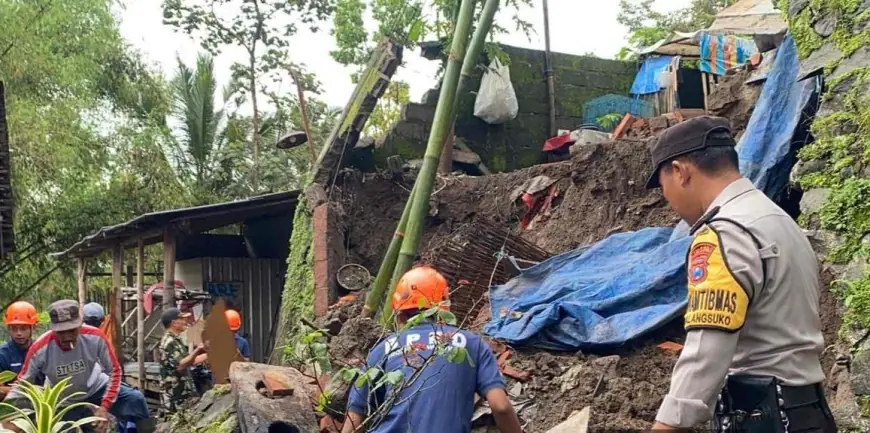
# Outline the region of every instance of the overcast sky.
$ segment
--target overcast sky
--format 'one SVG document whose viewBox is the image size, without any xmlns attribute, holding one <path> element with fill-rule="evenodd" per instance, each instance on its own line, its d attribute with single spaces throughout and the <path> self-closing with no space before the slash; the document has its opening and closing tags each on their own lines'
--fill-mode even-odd
<svg viewBox="0 0 870 433">
<path fill-rule="evenodd" d="M 612 58 L 624 43 L 627 30 L 616 22 L 619 1 L 615 0 L 549 0 L 552 51 L 579 55 L 591 52 L 600 57 Z M 161 0 L 126 0 L 120 13 L 122 34 L 131 44 L 143 52 L 150 61 L 160 67 L 168 77 L 175 68 L 177 55 L 191 65 L 199 49 L 198 43 L 186 35 L 176 32 L 170 27 L 162 25 Z M 331 105 L 343 107 L 354 89 L 349 77 L 353 71 L 334 62 L 328 53 L 335 46 L 328 27 L 314 34 L 303 28 L 290 42 L 290 57 L 294 62 L 306 64 L 309 72 L 315 72 L 324 89 L 323 99 Z M 434 85 L 437 65 L 420 57 L 418 49 L 404 54 L 405 65 L 394 78 L 410 83 L 413 100 L 419 100 L 423 93 Z M 499 42 L 517 46 L 544 50 L 543 17 L 540 7 L 541 0 L 534 0 L 537 9 L 528 8 L 520 12 L 522 17 L 533 24 L 538 33 L 529 39 L 521 33 L 500 36 Z M 221 85 L 229 79 L 230 65 L 245 58 L 244 52 L 239 49 L 224 51 L 216 60 L 216 74 Z M 656 0 L 656 8 L 663 12 L 687 6 L 691 0 Z M 502 23 L 504 27 L 511 28 L 510 21 Z M 281 87 L 292 90 L 289 83 Z"/>
</svg>

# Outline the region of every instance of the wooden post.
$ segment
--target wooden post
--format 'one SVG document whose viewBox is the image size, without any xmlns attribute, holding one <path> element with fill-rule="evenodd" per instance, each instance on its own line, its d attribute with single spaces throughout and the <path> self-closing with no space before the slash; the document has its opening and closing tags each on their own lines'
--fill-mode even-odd
<svg viewBox="0 0 870 433">
<path fill-rule="evenodd" d="M 80 308 L 82 308 L 86 302 L 86 293 L 87 289 L 86 284 L 86 274 L 87 260 L 84 258 L 78 258 L 78 299 L 80 304 Z"/>
<path fill-rule="evenodd" d="M 125 287 L 134 287 L 135 282 L 134 275 L 133 265 L 132 264 L 128 264 L 126 265 L 125 276 Z"/>
<path fill-rule="evenodd" d="M 702 73 L 702 87 L 704 102 L 704 107 L 705 111 L 708 111 L 708 95 L 709 91 L 708 74 L 704 73 Z"/>
<path fill-rule="evenodd" d="M 164 258 L 164 285 L 163 304 L 164 308 L 176 307 L 175 302 L 174 284 L 175 278 L 175 235 L 168 227 L 164 232 L 163 240 Z M 142 269 L 138 274 L 142 275 Z"/>
<path fill-rule="evenodd" d="M 109 299 L 114 301 L 111 307 L 111 313 L 114 323 L 115 338 L 114 345 L 116 356 L 123 360 L 123 355 L 121 341 L 121 322 L 123 318 L 121 310 L 122 300 L 121 284 L 123 261 L 123 250 L 121 244 L 114 245 L 112 253 L 112 289 L 114 297 L 110 296 Z"/>
<path fill-rule="evenodd" d="M 144 290 L 144 240 L 139 238 L 137 248 L 137 265 L 136 284 L 137 294 L 136 298 L 137 302 L 137 359 L 139 375 L 139 388 L 144 394 L 147 375 L 145 369 L 145 337 Z"/>
</svg>

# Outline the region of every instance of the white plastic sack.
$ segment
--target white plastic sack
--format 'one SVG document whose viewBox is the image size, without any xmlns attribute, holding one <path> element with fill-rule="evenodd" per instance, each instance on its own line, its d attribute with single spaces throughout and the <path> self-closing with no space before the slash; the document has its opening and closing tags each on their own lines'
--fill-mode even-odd
<svg viewBox="0 0 870 433">
<path fill-rule="evenodd" d="M 510 80 L 510 71 L 508 65 L 502 65 L 498 59 L 494 59 L 491 63 L 488 70 L 484 73 L 474 107 L 474 115 L 490 124 L 500 124 L 515 118 L 518 112 L 518 103 L 514 89 Z"/>
</svg>

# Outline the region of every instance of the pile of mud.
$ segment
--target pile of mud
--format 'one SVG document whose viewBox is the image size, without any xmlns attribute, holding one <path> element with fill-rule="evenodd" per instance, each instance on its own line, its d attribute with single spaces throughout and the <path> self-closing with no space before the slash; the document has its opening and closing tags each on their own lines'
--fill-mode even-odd
<svg viewBox="0 0 870 433">
<path fill-rule="evenodd" d="M 478 220 L 486 220 L 511 230 L 550 253 L 557 254 L 595 242 L 613 233 L 655 226 L 672 226 L 678 221 L 659 192 L 646 190 L 645 186 L 651 164 L 646 146 L 642 141 L 626 141 L 586 146 L 568 161 L 536 166 L 513 172 L 480 177 L 460 176 L 439 177 L 436 181 L 421 245 L 421 251 L 427 251 L 434 241 L 452 232 L 461 225 Z M 412 179 L 394 179 L 382 174 L 363 174 L 355 171 L 344 173 L 333 193 L 343 209 L 346 244 L 350 262 L 359 263 L 375 273 L 394 231 L 412 186 Z M 546 176 L 554 181 L 559 191 L 549 214 L 528 229 L 521 229 L 519 220 L 523 210 L 510 198 L 513 191 L 535 176 Z"/>
<path fill-rule="evenodd" d="M 727 118 L 731 121 L 732 132 L 738 140 L 748 124 L 762 89 L 763 81 L 748 84 L 744 83 L 750 78 L 752 70 L 744 69 L 733 74 L 722 77 L 720 82 L 713 90 L 708 97 L 708 109 L 711 114 Z"/>
</svg>

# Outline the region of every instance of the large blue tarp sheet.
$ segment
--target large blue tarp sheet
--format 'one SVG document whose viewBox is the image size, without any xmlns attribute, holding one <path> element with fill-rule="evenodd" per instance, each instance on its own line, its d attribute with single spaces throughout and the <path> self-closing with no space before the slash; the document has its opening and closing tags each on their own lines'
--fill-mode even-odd
<svg viewBox="0 0 870 433">
<path fill-rule="evenodd" d="M 569 350 L 603 348 L 624 343 L 640 336 L 677 317 L 686 306 L 685 256 L 691 240 L 685 234 L 673 236 L 674 228 L 648 228 L 639 231 L 613 235 L 589 247 L 585 247 L 553 257 L 524 271 L 506 284 L 492 287 L 490 291 L 490 307 L 493 319 L 483 329 L 487 334 L 517 346 L 528 346 L 554 350 Z M 770 196 L 787 181 L 792 137 L 804 107 L 815 89 L 814 82 L 796 82 L 799 68 L 796 47 L 788 36 L 779 50 L 752 117 L 738 147 L 741 172 Z"/>
<path fill-rule="evenodd" d="M 660 77 L 663 72 L 667 70 L 673 58 L 670 56 L 662 56 L 660 57 L 652 57 L 645 60 L 637 74 L 630 91 L 632 95 L 644 95 L 660 92 Z"/>
</svg>

